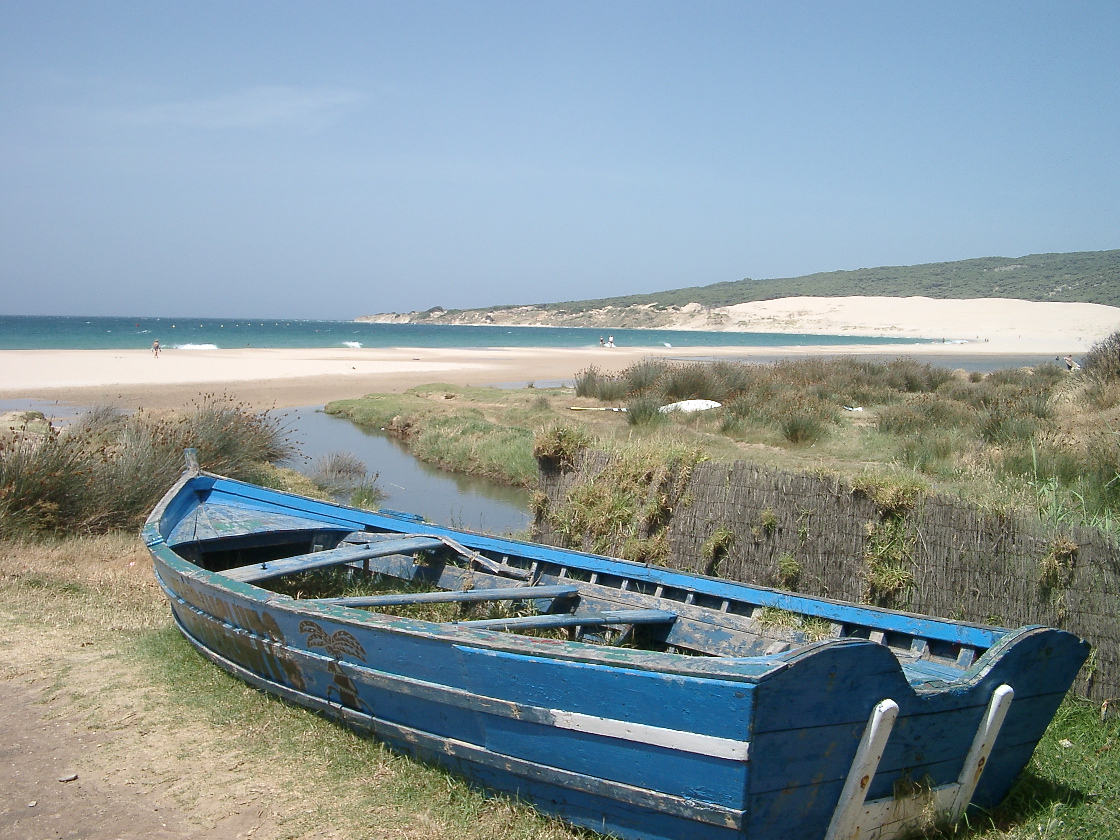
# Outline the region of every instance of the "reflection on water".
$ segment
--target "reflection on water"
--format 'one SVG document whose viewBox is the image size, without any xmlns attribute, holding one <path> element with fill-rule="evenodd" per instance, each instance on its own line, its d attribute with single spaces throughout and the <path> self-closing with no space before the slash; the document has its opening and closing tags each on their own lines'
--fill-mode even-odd
<svg viewBox="0 0 1120 840">
<path fill-rule="evenodd" d="M 445 472 L 419 461 L 393 438 L 358 426 L 346 419 L 325 414 L 317 406 L 280 411 L 304 457 L 292 466 L 309 474 L 316 459 L 331 452 L 350 452 L 363 461 L 371 473 L 379 473 L 378 486 L 388 494 L 382 506 L 395 510 L 423 515 L 429 521 L 476 531 L 504 534 L 527 530 L 531 521 L 528 491 L 496 484 L 484 479 Z"/>
</svg>

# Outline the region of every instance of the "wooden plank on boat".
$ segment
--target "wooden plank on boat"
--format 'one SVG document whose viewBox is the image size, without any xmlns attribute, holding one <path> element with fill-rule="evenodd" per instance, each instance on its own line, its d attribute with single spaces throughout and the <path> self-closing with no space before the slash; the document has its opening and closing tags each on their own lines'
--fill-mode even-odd
<svg viewBox="0 0 1120 840">
<path fill-rule="evenodd" d="M 677 615 L 667 638 L 668 643 L 718 656 L 741 656 L 764 655 L 776 639 L 759 623 L 745 616 L 734 615 L 657 597 L 579 581 L 580 603 L 599 613 L 620 609 L 664 609 Z M 477 571 L 469 571 L 449 564 L 433 570 L 432 580 L 441 588 L 460 589 L 473 583 L 490 587 L 502 586 L 502 578 Z M 571 579 L 548 576 L 546 585 L 554 585 L 556 581 L 571 581 Z M 384 560 L 376 562 L 379 570 Z"/>
<path fill-rule="evenodd" d="M 229 504 L 207 504 L 197 506 L 179 522 L 167 538 L 167 544 L 173 547 L 185 543 L 202 542 L 264 532 L 315 532 L 328 527 L 321 521 L 308 517 Z"/>
<path fill-rule="evenodd" d="M 530 587 L 510 587 L 498 589 L 475 589 L 463 591 L 443 591 L 416 593 L 402 593 L 317 599 L 306 599 L 306 602 L 328 605 L 359 607 L 407 605 L 421 603 L 446 603 L 515 600 L 557 599 L 577 596 L 579 591 L 577 586 L 532 586 Z"/>
<path fill-rule="evenodd" d="M 675 613 L 659 610 L 624 610 L 595 613 L 546 615 L 476 620 L 457 622 L 457 626 L 478 629 L 509 630 L 540 629 L 579 626 L 595 626 L 629 624 L 666 624 L 675 621 L 677 617 Z"/>
<path fill-rule="evenodd" d="M 436 549 L 444 547 L 443 541 L 430 537 L 406 537 L 375 542 L 364 545 L 353 545 L 230 569 L 221 573 L 234 580 L 250 583 L 299 572 L 396 554 L 411 554 L 419 551 Z"/>
</svg>

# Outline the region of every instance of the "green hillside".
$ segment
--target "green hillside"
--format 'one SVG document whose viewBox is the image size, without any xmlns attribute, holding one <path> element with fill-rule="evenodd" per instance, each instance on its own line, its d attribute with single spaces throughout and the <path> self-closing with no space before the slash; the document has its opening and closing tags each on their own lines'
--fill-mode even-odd
<svg viewBox="0 0 1120 840">
<path fill-rule="evenodd" d="M 693 302 L 714 307 L 794 296 L 917 296 L 937 298 L 966 298 L 999 297 L 1043 301 L 1085 302 L 1120 306 L 1120 249 L 1106 251 L 1040 254 L 1014 258 L 992 257 L 950 262 L 826 272 L 791 278 L 744 280 L 644 294 L 592 300 L 539 304 L 540 308 L 550 311 L 576 313 L 610 306 L 621 307 L 635 305 L 680 306 Z M 489 307 L 489 311 L 510 307 Z"/>
</svg>

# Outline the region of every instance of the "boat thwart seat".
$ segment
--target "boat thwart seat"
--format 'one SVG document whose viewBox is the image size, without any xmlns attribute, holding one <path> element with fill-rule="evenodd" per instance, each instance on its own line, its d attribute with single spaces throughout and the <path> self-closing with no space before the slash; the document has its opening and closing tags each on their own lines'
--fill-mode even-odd
<svg viewBox="0 0 1120 840">
<path fill-rule="evenodd" d="M 652 624 L 670 624 L 676 620 L 677 614 L 666 611 L 649 609 L 651 610 L 622 610 L 591 613 L 572 613 L 473 620 L 455 622 L 456 626 L 478 629 L 503 630 L 518 630 L 589 626 Z"/>
<path fill-rule="evenodd" d="M 237 581 L 250 583 L 290 574 L 337 565 L 360 562 L 374 558 L 398 554 L 414 554 L 421 551 L 443 548 L 445 543 L 438 538 L 423 536 L 407 536 L 409 537 L 387 539 L 356 545 L 347 545 L 337 548 L 309 553 L 267 562 L 257 563 L 223 571 L 225 576 Z"/>
<path fill-rule="evenodd" d="M 579 591 L 578 586 L 548 586 L 509 587 L 498 589 L 482 589 L 386 594 L 314 599 L 305 599 L 316 603 L 353 607 L 401 606 L 422 603 L 442 603 L 557 599 L 578 597 Z"/>
</svg>

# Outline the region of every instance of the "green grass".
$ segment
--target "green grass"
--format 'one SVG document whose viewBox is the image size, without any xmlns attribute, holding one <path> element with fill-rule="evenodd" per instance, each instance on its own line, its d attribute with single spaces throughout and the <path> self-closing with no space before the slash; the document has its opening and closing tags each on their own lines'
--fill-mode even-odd
<svg viewBox="0 0 1120 840">
<path fill-rule="evenodd" d="M 556 417 L 549 398 L 564 392 L 557 389 L 526 389 L 519 391 L 504 389 L 472 388 L 436 384 L 418 387 L 402 394 L 372 394 L 357 400 L 335 401 L 326 406 L 327 413 L 346 417 L 359 425 L 391 434 L 406 441 L 413 455 L 448 470 L 487 477 L 505 484 L 524 487 L 536 486 L 537 463 L 533 453 L 534 436 L 543 429 L 556 424 Z"/>
<path fill-rule="evenodd" d="M 1120 735 L 1120 715 L 1113 713 L 1103 722 L 1098 704 L 1070 698 L 1062 704 L 1028 765 L 1003 803 L 991 812 L 970 815 L 966 823 L 957 829 L 932 833 L 933 838 L 965 838 L 969 840 L 1109 840 L 1120 836 Z"/>
<path fill-rule="evenodd" d="M 654 440 L 661 436 L 686 442 L 713 460 L 748 459 L 772 468 L 821 470 L 853 479 L 870 468 L 924 481 L 933 489 L 996 509 L 1015 507 L 1061 511 L 1062 520 L 1115 530 L 1120 516 L 1120 381 L 1105 376 L 1073 375 L 1053 364 L 981 374 L 961 374 L 903 357 L 885 363 L 855 357 L 809 357 L 767 365 L 726 362 L 683 364 L 648 358 L 614 375 L 590 368 L 576 374 L 576 395 L 569 390 L 459 388 L 440 384 L 330 404 L 328 410 L 403 438 L 416 456 L 449 469 L 477 473 L 509 484 L 532 487 L 535 482 L 534 444 L 548 428 L 584 429 L 582 446 L 616 452 L 627 447 L 631 435 Z M 691 415 L 663 415 L 656 409 L 681 397 L 716 399 L 723 408 Z M 625 413 L 586 411 L 558 414 L 565 401 L 584 407 L 628 407 Z M 1107 359 L 1117 341 L 1109 338 L 1097 354 Z"/>
</svg>

